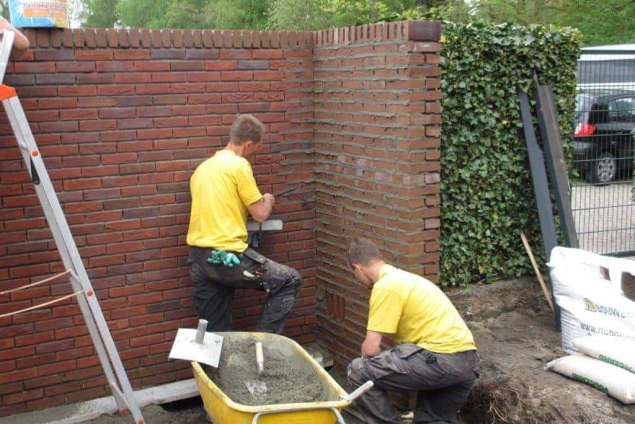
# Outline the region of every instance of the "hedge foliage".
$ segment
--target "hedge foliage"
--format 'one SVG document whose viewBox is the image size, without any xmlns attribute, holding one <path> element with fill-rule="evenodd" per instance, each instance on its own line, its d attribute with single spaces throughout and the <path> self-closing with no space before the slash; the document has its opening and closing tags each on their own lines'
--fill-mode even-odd
<svg viewBox="0 0 635 424">
<path fill-rule="evenodd" d="M 445 23 L 444 28 L 442 81 L 443 117 L 441 145 L 442 185 L 441 281 L 446 285 L 457 285 L 519 276 L 530 272 L 531 267 L 520 239 L 521 230 L 529 237 L 535 255 L 543 251 L 537 210 L 534 198 L 516 88 L 523 87 L 534 101 L 535 93 L 532 81 L 534 70 L 538 74 L 540 82 L 552 86 L 557 103 L 561 133 L 565 144 L 565 154 L 569 156 L 575 109 L 575 72 L 581 37 L 580 33 L 573 29 L 538 26 L 522 27 L 509 25 L 459 24 Z M 540 134 L 536 126 L 535 131 L 540 144 Z"/>
</svg>

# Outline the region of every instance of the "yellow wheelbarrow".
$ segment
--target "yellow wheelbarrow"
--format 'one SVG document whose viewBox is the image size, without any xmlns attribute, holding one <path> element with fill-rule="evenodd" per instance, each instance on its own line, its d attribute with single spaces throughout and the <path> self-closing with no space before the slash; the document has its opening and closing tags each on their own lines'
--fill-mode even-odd
<svg viewBox="0 0 635 424">
<path fill-rule="evenodd" d="M 274 334 L 264 333 L 230 332 L 216 333 L 224 337 L 257 339 L 268 345 L 275 345 L 276 349 L 284 351 L 286 355 L 291 355 L 301 358 L 308 366 L 312 367 L 326 390 L 328 401 L 251 406 L 235 402 L 231 399 L 211 380 L 198 362 L 192 362 L 194 376 L 207 413 L 214 424 L 346 424 L 340 411 L 351 404 L 353 400 L 373 387 L 372 380 L 366 383 L 350 394 L 343 390 L 339 384 L 296 342 L 286 337 Z"/>
</svg>

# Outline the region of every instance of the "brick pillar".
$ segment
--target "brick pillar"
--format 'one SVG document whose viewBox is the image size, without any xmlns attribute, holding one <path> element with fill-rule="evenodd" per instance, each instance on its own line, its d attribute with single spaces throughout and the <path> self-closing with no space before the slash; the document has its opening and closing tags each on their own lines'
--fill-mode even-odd
<svg viewBox="0 0 635 424">
<path fill-rule="evenodd" d="M 358 354 L 367 318 L 368 289 L 355 282 L 345 263 L 345 252 L 351 236 L 364 236 L 376 241 L 389 263 L 438 281 L 440 217 L 439 200 L 440 162 L 439 141 L 441 120 L 439 50 L 440 24 L 431 22 L 401 22 L 322 31 L 316 33 L 314 41 L 315 127 L 317 254 L 319 340 L 333 352 L 339 367 Z"/>
</svg>

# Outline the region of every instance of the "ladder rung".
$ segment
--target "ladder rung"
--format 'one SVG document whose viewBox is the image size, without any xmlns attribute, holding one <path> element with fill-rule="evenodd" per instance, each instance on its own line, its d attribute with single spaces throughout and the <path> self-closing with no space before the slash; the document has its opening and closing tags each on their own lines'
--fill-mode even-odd
<svg viewBox="0 0 635 424">
<path fill-rule="evenodd" d="M 70 298 L 75 297 L 81 294 L 84 294 L 84 289 L 79 291 L 75 292 L 50 301 L 35 305 L 30 307 L 15 311 L 3 314 L 0 315 L 0 319 L 6 317 L 16 315 L 18 314 L 54 304 Z"/>
<path fill-rule="evenodd" d="M 63 272 L 52 276 L 43 280 L 26 285 L 18 287 L 13 289 L 2 291 L 1 290 L 0 295 L 8 294 L 14 292 L 22 290 L 31 287 L 37 286 L 56 279 L 69 274 L 73 274 L 71 270 L 67 270 Z"/>
</svg>

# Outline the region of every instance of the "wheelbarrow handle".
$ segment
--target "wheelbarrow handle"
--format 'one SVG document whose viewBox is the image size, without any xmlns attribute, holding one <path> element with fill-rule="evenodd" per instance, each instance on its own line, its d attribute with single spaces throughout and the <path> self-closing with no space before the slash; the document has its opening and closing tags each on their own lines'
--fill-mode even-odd
<svg viewBox="0 0 635 424">
<path fill-rule="evenodd" d="M 343 397 L 343 399 L 348 401 L 352 401 L 354 400 L 368 391 L 374 386 L 374 384 L 372 380 L 370 380 L 360 386 L 355 390 L 351 393 Z"/>
<path fill-rule="evenodd" d="M 306 411 L 312 409 L 322 409 L 320 408 L 302 408 L 298 409 L 290 409 L 287 411 L 269 411 L 259 412 L 255 414 L 252 420 L 252 424 L 257 424 L 262 416 L 274 414 L 283 412 Z M 329 408 L 336 418 L 338 424 L 346 424 L 343 417 L 337 408 L 333 407 Z"/>
</svg>

